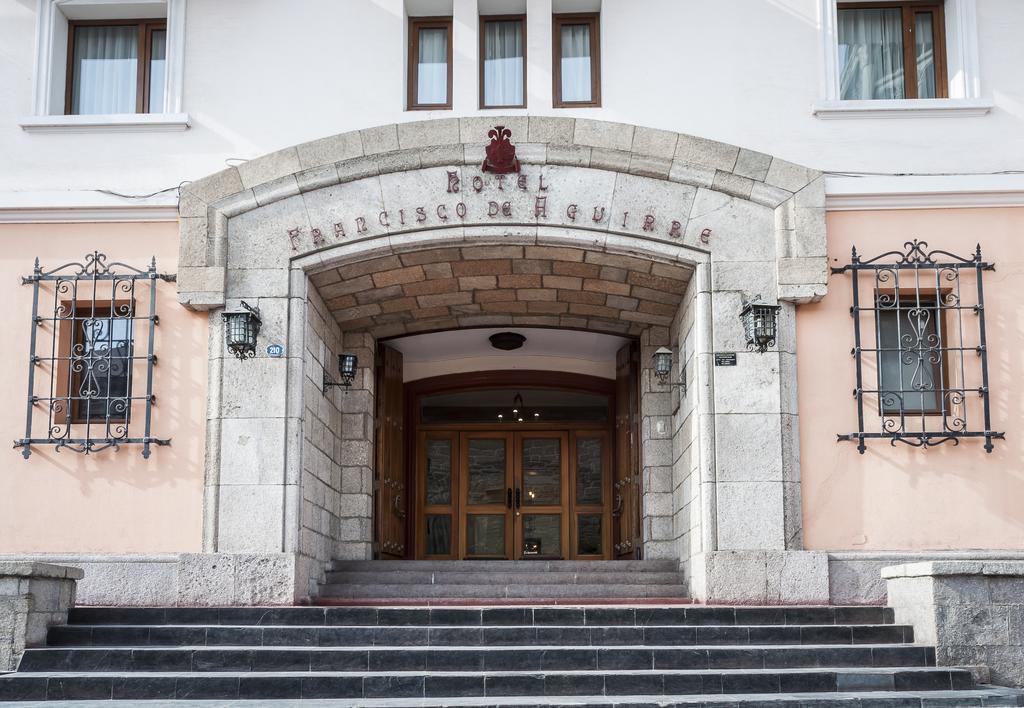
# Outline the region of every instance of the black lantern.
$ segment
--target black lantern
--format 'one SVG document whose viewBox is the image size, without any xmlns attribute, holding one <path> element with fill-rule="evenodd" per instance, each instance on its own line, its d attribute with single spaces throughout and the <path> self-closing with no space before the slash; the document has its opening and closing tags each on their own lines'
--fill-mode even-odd
<svg viewBox="0 0 1024 708">
<path fill-rule="evenodd" d="M 241 300 L 239 308 L 222 313 L 225 326 L 226 345 L 229 351 L 241 360 L 255 357 L 257 337 L 261 326 L 260 308 L 251 306 Z"/>
<path fill-rule="evenodd" d="M 669 379 L 672 368 L 672 351 L 668 348 L 663 346 L 656 350 L 653 356 L 654 372 L 655 376 L 661 384 L 671 386 L 678 386 L 682 388 L 682 395 L 687 395 L 685 367 L 681 373 L 679 382 L 670 382 Z"/>
<path fill-rule="evenodd" d="M 341 386 L 347 389 L 351 386 L 356 374 L 358 363 L 358 359 L 356 355 L 350 354 L 340 354 L 338 357 L 338 366 L 340 381 L 335 383 L 329 376 L 325 368 L 323 376 L 323 392 L 325 395 L 329 387 Z"/>
<path fill-rule="evenodd" d="M 776 338 L 778 313 L 781 307 L 764 303 L 758 294 L 753 300 L 746 303 L 739 314 L 743 324 L 748 350 L 763 353 L 770 347 L 774 345 Z"/>
<path fill-rule="evenodd" d="M 666 384 L 671 371 L 672 361 L 672 351 L 666 347 L 663 346 L 656 350 L 653 356 L 654 368 L 655 375 L 662 384 Z"/>
</svg>

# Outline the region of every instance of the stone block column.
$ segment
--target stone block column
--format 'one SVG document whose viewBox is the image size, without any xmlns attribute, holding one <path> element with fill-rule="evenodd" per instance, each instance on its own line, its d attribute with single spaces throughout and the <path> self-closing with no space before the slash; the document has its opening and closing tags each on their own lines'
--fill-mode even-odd
<svg viewBox="0 0 1024 708">
<path fill-rule="evenodd" d="M 15 670 L 26 648 L 45 644 L 47 632 L 50 626 L 66 623 L 68 610 L 75 604 L 75 582 L 83 577 L 83 571 L 78 568 L 35 562 L 0 562 L 0 673 Z"/>
<path fill-rule="evenodd" d="M 888 604 L 894 608 L 896 623 L 913 624 L 916 643 L 936 646 L 936 662 L 941 666 L 986 666 L 989 670 L 992 683 L 1007 686 L 1024 687 L 1024 561 L 951 560 L 914 563 L 888 567 L 882 570 L 888 593 Z"/>
</svg>

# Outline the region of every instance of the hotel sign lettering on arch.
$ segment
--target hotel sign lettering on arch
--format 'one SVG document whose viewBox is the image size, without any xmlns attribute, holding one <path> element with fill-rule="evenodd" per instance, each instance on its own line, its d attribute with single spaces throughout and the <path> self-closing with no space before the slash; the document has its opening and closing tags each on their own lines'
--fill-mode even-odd
<svg viewBox="0 0 1024 708">
<path fill-rule="evenodd" d="M 667 218 L 637 205 L 613 210 L 609 200 L 601 203 L 584 193 L 568 201 L 563 194 L 555 204 L 558 185 L 540 169 L 509 174 L 492 174 L 465 168 L 432 170 L 437 174 L 437 197 L 426 203 L 411 203 L 370 213 L 354 213 L 328 223 L 315 223 L 307 228 L 297 226 L 287 230 L 287 243 L 293 252 L 314 249 L 344 240 L 355 239 L 399 231 L 467 224 L 534 224 L 619 231 L 637 231 L 658 238 L 682 239 L 687 217 L 684 212 Z"/>
</svg>

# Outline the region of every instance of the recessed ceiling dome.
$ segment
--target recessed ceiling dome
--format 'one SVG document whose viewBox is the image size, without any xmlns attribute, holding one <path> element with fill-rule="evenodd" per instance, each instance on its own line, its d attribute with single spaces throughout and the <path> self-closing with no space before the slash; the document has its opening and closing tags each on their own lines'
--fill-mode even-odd
<svg viewBox="0 0 1024 708">
<path fill-rule="evenodd" d="M 494 348 L 506 351 L 515 350 L 521 348 L 526 340 L 524 335 L 514 332 L 500 332 L 490 336 L 489 341 Z"/>
</svg>

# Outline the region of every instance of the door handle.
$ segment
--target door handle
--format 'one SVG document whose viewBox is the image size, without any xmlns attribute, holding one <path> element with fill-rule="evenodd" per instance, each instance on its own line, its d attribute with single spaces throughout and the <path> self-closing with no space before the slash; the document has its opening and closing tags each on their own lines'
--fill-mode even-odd
<svg viewBox="0 0 1024 708">
<path fill-rule="evenodd" d="M 515 490 L 515 508 L 518 510 L 521 506 L 521 490 L 517 487 Z"/>
<path fill-rule="evenodd" d="M 513 504 L 513 491 L 510 486 L 507 490 L 507 508 L 512 510 Z"/>
</svg>

